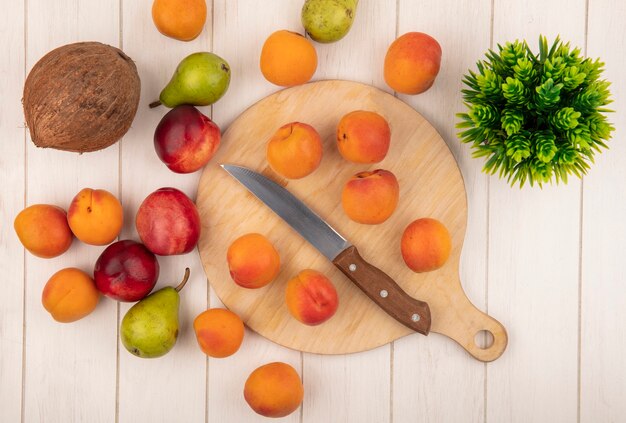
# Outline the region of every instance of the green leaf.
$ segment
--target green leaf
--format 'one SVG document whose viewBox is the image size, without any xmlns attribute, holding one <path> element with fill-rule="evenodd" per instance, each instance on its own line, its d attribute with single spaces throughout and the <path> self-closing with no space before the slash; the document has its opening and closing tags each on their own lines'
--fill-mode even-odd
<svg viewBox="0 0 626 423">
<path fill-rule="evenodd" d="M 496 108 L 488 104 L 475 104 L 471 110 L 468 114 L 474 123 L 479 127 L 488 128 L 493 126 L 498 123 L 499 119 L 499 114 Z"/>
<path fill-rule="evenodd" d="M 501 88 L 502 88 L 503 95 L 507 100 L 509 105 L 516 106 L 520 106 L 524 104 L 528 101 L 528 90 L 525 88 L 523 83 L 519 80 L 511 77 L 506 77 L 506 83 L 502 84 Z"/>
<path fill-rule="evenodd" d="M 527 87 L 534 83 L 537 72 L 534 67 L 534 64 L 527 58 L 518 59 L 516 64 L 513 68 L 514 74 L 516 79 L 520 81 Z"/>
<path fill-rule="evenodd" d="M 561 131 L 565 131 L 576 128 L 579 122 L 578 121 L 582 113 L 576 111 L 571 107 L 565 107 L 551 114 L 550 114 L 548 119 L 553 128 Z"/>
<path fill-rule="evenodd" d="M 567 131 L 567 136 L 570 142 L 575 148 L 580 150 L 585 151 L 589 150 L 593 142 L 591 136 L 589 129 L 586 124 L 579 124 L 577 127 L 571 130 Z"/>
<path fill-rule="evenodd" d="M 495 99 L 501 98 L 502 92 L 501 88 L 502 80 L 496 73 L 488 69 L 486 69 L 483 73 L 477 76 L 477 84 L 479 88 L 479 91 L 483 94 L 484 98 Z"/>
<path fill-rule="evenodd" d="M 605 146 L 602 140 L 607 140 L 611 138 L 611 134 L 614 128 L 607 120 L 605 116 L 599 113 L 594 113 L 587 117 L 586 122 L 588 126 L 591 138 L 602 145 Z"/>
<path fill-rule="evenodd" d="M 538 131 L 532 134 L 531 140 L 535 147 L 536 155 L 537 159 L 542 162 L 547 163 L 551 162 L 557 151 L 556 144 L 555 146 L 556 136 L 552 132 L 548 130 Z"/>
<path fill-rule="evenodd" d="M 521 110 L 517 109 L 505 109 L 503 114 L 501 115 L 501 119 L 502 129 L 506 132 L 508 136 L 518 133 L 521 129 L 524 122 L 524 114 Z"/>
<path fill-rule="evenodd" d="M 555 57 L 553 58 L 549 58 L 544 62 L 542 78 L 542 82 L 545 82 L 550 79 L 554 81 L 560 81 L 565 70 L 566 66 L 564 59 L 561 57 Z"/>
<path fill-rule="evenodd" d="M 518 60 L 525 57 L 525 49 L 524 44 L 516 40 L 514 43 L 507 42 L 504 47 L 499 45 L 500 51 L 500 57 L 505 65 L 509 68 L 511 68 L 517 64 Z"/>
<path fill-rule="evenodd" d="M 536 88 L 535 104 L 538 110 L 546 110 L 555 107 L 559 103 L 560 99 L 560 91 L 564 84 L 557 84 L 555 85 L 553 80 L 554 79 L 550 78 Z"/>
<path fill-rule="evenodd" d="M 586 78 L 586 74 L 580 71 L 577 66 L 570 66 L 565 69 L 563 73 L 562 82 L 563 80 L 564 89 L 568 91 L 572 91 L 579 86 L 584 82 Z"/>
<path fill-rule="evenodd" d="M 531 148 L 530 150 L 531 143 L 526 134 L 518 133 L 520 134 L 515 134 L 507 138 L 506 145 L 506 155 L 510 157 L 513 161 L 518 163 L 522 161 L 522 160 L 531 156 Z"/>
</svg>

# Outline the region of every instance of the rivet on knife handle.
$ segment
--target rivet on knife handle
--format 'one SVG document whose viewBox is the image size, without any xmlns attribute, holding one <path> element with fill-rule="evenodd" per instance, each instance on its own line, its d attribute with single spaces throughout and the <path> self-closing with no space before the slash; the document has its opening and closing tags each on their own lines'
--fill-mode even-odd
<svg viewBox="0 0 626 423">
<path fill-rule="evenodd" d="M 332 262 L 369 297 L 392 317 L 409 328 L 425 335 L 429 334 L 431 323 L 431 316 L 428 304 L 410 296 L 398 286 L 396 282 L 384 272 L 365 261 L 353 245 L 342 251 Z"/>
</svg>

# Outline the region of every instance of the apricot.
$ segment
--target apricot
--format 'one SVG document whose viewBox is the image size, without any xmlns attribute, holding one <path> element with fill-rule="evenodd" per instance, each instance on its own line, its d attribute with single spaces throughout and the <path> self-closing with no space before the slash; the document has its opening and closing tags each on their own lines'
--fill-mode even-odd
<svg viewBox="0 0 626 423">
<path fill-rule="evenodd" d="M 44 307 L 56 321 L 66 323 L 72 322 L 80 319 L 91 313 L 96 307 L 100 296 L 93 280 L 88 274 L 76 268 L 66 268 L 57 272 L 49 279 L 44 288 L 42 295 L 42 303 Z"/>
<path fill-rule="evenodd" d="M 260 59 L 260 68 L 262 73 L 267 80 L 275 85 L 284 86 L 291 86 L 303 84 L 310 80 L 315 72 L 317 67 L 317 53 L 312 43 L 301 34 L 285 30 L 280 30 L 271 34 L 265 42 L 262 48 Z"/>
<path fill-rule="evenodd" d="M 335 288 L 331 281 L 323 274 L 314 270 L 306 269 L 287 282 L 286 293 L 286 303 L 292 316 L 302 323 L 309 325 L 319 325 L 332 317 L 336 312 L 338 305 L 338 296 Z"/>
<path fill-rule="evenodd" d="M 235 283 L 245 288 L 259 288 L 267 285 L 277 276 L 280 268 L 280 258 L 279 254 L 270 241 L 263 235 L 256 233 L 250 233 L 237 238 L 229 247 L 227 253 L 227 258 L 230 274 Z"/>
<path fill-rule="evenodd" d="M 316 170 L 321 162 L 323 151 L 322 141 L 318 132 L 311 126 L 307 124 L 298 122 L 293 122 L 280 127 L 268 142 L 266 152 L 268 162 L 274 171 L 286 178 L 293 179 L 303 178 Z"/>
<path fill-rule="evenodd" d="M 84 188 L 73 199 L 68 210 L 68 222 L 71 229 L 75 236 L 84 243 L 94 245 L 106 245 L 112 242 L 120 233 L 123 223 L 123 209 L 118 199 L 108 191 L 99 189 Z"/>
<path fill-rule="evenodd" d="M 242 343 L 244 335 L 244 324 L 238 315 L 228 310 L 224 309 L 215 308 L 204 311 L 195 318 L 193 325 L 197 341 L 201 349 L 206 355 L 216 358 L 222 358 L 227 357 L 237 352 Z"/>
<path fill-rule="evenodd" d="M 384 60 L 384 78 L 387 84 L 396 92 L 413 95 L 421 93 L 429 89 L 433 84 L 439 72 L 442 52 L 440 45 L 434 38 L 426 34 L 418 32 L 409 32 L 396 39 L 389 47 Z"/>
<path fill-rule="evenodd" d="M 164 35 L 182 41 L 189 41 L 195 39 L 202 31 L 206 20 L 207 8 L 205 0 L 154 0 L 152 8 L 152 17 L 155 25 L 159 31 Z"/>
<path fill-rule="evenodd" d="M 297 372 L 292 366 L 282 362 L 274 362 L 259 367 L 253 371 L 245 382 L 244 391 L 244 398 L 251 408 L 257 413 L 263 416 L 276 418 L 287 416 L 296 410 L 300 405 L 302 401 L 304 393 L 303 385 Z"/>
<path fill-rule="evenodd" d="M 21 211 L 16 217 L 14 221 L 14 228 L 20 241 L 29 252 L 38 257 L 45 258 L 52 258 L 58 256 L 68 250 L 73 240 L 73 236 L 67 221 L 66 212 L 61 208 L 56 206 L 43 204 L 37 204 L 28 207 Z"/>
<path fill-rule="evenodd" d="M 390 145 L 391 131 L 388 123 L 385 118 L 377 113 L 369 111 L 358 110 L 349 113 L 342 117 L 337 128 L 337 146 L 340 153 L 346 160 L 356 163 L 376 163 L 382 161 L 386 156 Z"/>
<path fill-rule="evenodd" d="M 352 220 L 359 223 L 368 224 L 379 224 L 385 221 L 392 215 L 396 208 L 399 200 L 399 184 L 394 174 L 386 170 L 378 169 L 373 171 L 366 171 L 358 173 L 350 178 L 344 186 L 342 193 L 342 205 L 345 213 Z"/>
<path fill-rule="evenodd" d="M 402 256 L 407 266 L 415 272 L 425 272 L 434 270 L 443 266 L 449 257 L 451 250 L 451 238 L 447 229 L 440 221 L 430 218 L 422 218 L 416 220 L 409 224 L 403 233 L 401 240 L 401 250 Z"/>
</svg>

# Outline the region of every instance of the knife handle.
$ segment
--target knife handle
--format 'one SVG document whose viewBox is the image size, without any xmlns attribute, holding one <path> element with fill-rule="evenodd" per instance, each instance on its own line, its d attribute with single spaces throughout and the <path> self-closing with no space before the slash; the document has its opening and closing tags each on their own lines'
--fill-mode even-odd
<svg viewBox="0 0 626 423">
<path fill-rule="evenodd" d="M 351 280 L 371 299 L 387 313 L 399 322 L 413 330 L 427 336 L 431 326 L 431 316 L 429 307 L 427 303 L 413 298 L 400 288 L 394 280 L 381 270 L 365 261 L 354 246 L 350 246 L 343 251 L 333 260 L 333 264 L 337 267 Z"/>
</svg>

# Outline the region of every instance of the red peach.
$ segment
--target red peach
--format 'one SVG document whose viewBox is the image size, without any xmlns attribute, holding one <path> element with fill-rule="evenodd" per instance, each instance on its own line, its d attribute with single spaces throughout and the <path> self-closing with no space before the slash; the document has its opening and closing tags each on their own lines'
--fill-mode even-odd
<svg viewBox="0 0 626 423">
<path fill-rule="evenodd" d="M 390 146 L 391 132 L 389 125 L 385 118 L 377 113 L 369 111 L 358 110 L 343 116 L 338 125 L 337 130 L 337 146 L 340 153 L 346 160 L 356 163 L 376 163 L 382 161 L 386 156 Z"/>
<path fill-rule="evenodd" d="M 399 185 L 394 173 L 385 170 L 379 169 L 378 170 L 362 172 L 356 174 L 347 181 L 342 192 L 342 205 L 345 213 L 352 220 L 359 223 L 368 224 L 379 224 L 385 221 L 392 215 L 396 208 L 399 200 Z"/>
<path fill-rule="evenodd" d="M 192 105 L 180 105 L 171 110 L 161 119 L 155 131 L 154 138 L 154 144 L 157 154 L 170 170 L 177 173 L 189 173 L 197 171 L 209 162 L 216 152 L 220 144 L 221 136 L 219 127 Z"/>
<path fill-rule="evenodd" d="M 136 216 L 136 226 L 139 236 L 144 244 L 149 250 L 158 255 L 174 255 L 188 253 L 194 249 L 199 239 L 201 230 L 200 218 L 195 205 L 182 191 L 174 188 L 161 188 L 147 196 L 140 206 Z"/>
<path fill-rule="evenodd" d="M 314 270 L 306 269 L 287 282 L 286 293 L 286 303 L 292 316 L 302 323 L 309 325 L 318 325 L 330 319 L 336 312 L 338 305 L 338 296 L 335 288 L 331 281 L 323 274 Z"/>
</svg>

